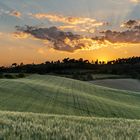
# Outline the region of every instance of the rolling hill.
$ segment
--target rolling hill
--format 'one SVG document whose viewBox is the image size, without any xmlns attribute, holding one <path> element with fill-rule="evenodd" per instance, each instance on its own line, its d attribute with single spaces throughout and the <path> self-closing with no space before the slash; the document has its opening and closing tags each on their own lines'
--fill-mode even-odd
<svg viewBox="0 0 140 140">
<path fill-rule="evenodd" d="M 89 83 L 62 77 L 47 75 L 32 75 L 26 78 L 16 79 L 0 79 L 0 110 L 9 111 L 31 112 L 38 113 L 56 114 L 67 115 L 84 116 L 93 117 L 109 117 L 107 118 L 114 117 L 134 119 L 140 119 L 140 93 L 138 92 L 127 91 L 119 90 L 112 89 L 99 86 Z"/>
<path fill-rule="evenodd" d="M 93 84 L 103 86 L 117 89 L 126 90 L 140 92 L 140 80 L 127 78 L 123 79 L 125 78 L 121 79 L 111 79 L 105 78 L 107 79 L 97 80 L 92 81 Z"/>
</svg>

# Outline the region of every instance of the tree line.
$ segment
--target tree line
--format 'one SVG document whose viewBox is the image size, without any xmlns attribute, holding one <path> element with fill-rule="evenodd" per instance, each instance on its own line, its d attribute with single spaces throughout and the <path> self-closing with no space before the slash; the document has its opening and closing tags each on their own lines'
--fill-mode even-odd
<svg viewBox="0 0 140 140">
<path fill-rule="evenodd" d="M 90 62 L 89 60 L 84 60 L 83 58 L 77 59 L 64 58 L 61 62 L 60 60 L 54 61 L 47 61 L 43 63 L 39 64 L 27 64 L 19 63 L 21 64 L 13 63 L 11 66 L 7 67 L 3 67 L 5 66 L 0 67 L 0 73 L 30 73 L 47 74 L 49 73 L 67 75 L 79 75 L 92 74 L 96 73 L 96 74 L 100 73 L 105 74 L 111 74 L 128 75 L 134 78 L 140 78 L 140 57 L 131 57 L 129 58 L 120 58 L 115 60 L 109 61 L 106 63 L 103 61 L 98 61 L 98 60 Z"/>
</svg>

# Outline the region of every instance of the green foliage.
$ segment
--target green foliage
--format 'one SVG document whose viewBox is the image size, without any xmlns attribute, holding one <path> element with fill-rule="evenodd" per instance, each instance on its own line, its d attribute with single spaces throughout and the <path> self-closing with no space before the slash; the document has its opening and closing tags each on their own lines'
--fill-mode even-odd
<svg viewBox="0 0 140 140">
<path fill-rule="evenodd" d="M 22 78 L 10 79 L 0 79 L 0 110 L 8 110 L 6 111 L 0 111 L 0 139 L 3 140 L 46 140 L 89 140 L 93 139 L 98 140 L 139 140 L 140 136 L 140 120 L 135 119 L 140 119 L 140 93 L 138 92 L 125 91 L 112 89 L 98 86 L 89 83 L 62 77 L 46 75 L 33 75 L 23 78 L 23 75 L 19 74 Z M 29 113 L 23 113 L 26 112 L 37 112 L 43 114 Z M 14 112 L 6 112 L 8 111 L 16 111 Z M 19 114 L 17 111 L 23 112 Z M 53 115 L 46 115 L 48 114 L 55 114 Z M 130 118 L 134 120 L 129 120 Z"/>
<path fill-rule="evenodd" d="M 15 79 L 0 79 L 0 110 L 18 111 L 31 112 L 45 113 L 58 114 L 72 115 L 83 116 L 87 116 L 110 117 L 116 117 L 127 118 L 140 119 L 140 94 L 137 92 L 126 91 L 118 90 L 96 86 L 87 82 L 84 82 L 67 78 L 60 77 L 47 75 L 33 75 L 25 78 Z"/>
<path fill-rule="evenodd" d="M 19 78 L 24 78 L 26 75 L 24 73 L 20 73 L 16 76 Z"/>
<path fill-rule="evenodd" d="M 66 76 L 68 77 L 68 76 L 74 79 L 80 80 L 83 81 L 89 81 L 93 80 L 92 74 L 88 73 L 80 74 L 82 73 L 76 72 L 71 76 L 70 75 Z"/>
<path fill-rule="evenodd" d="M 36 114 L 30 113 L 26 113 L 4 112 L 0 112 L 0 139 L 9 140 L 47 140 L 90 140 L 94 139 L 97 140 L 139 140 L 140 136 L 140 121 L 138 120 L 115 119 L 111 118 L 107 119 L 103 118 L 87 117 L 82 117 L 55 115 Z"/>
<path fill-rule="evenodd" d="M 17 78 L 16 77 L 16 76 L 12 74 L 6 74 L 5 73 L 4 78 L 11 79 Z"/>
<path fill-rule="evenodd" d="M 3 73 L 0 73 L 0 78 L 4 78 L 4 77 Z"/>
<path fill-rule="evenodd" d="M 87 74 L 87 81 L 89 81 L 93 80 L 93 78 L 91 74 Z"/>
<path fill-rule="evenodd" d="M 23 78 L 26 77 L 26 74 L 22 73 L 16 74 L 9 73 L 11 74 L 7 73 L 9 74 L 2 74 L 1 72 L 0 77 L 0 78 L 13 79 L 19 78 Z"/>
<path fill-rule="evenodd" d="M 140 70 L 140 57 L 130 57 L 132 58 L 127 58 L 119 59 L 111 61 L 106 64 L 103 62 L 97 60 L 95 63 L 91 63 L 87 60 L 85 60 L 81 58 L 77 60 L 76 59 L 64 58 L 61 62 L 60 60 L 56 61 L 50 61 L 52 62 L 46 61 L 45 63 L 37 64 L 27 64 L 25 65 L 22 63 L 19 65 L 15 63 L 13 63 L 11 67 L 0 67 L 0 71 L 4 73 L 22 73 L 22 72 L 30 74 L 52 74 L 69 75 L 73 77 L 75 77 L 74 73 L 76 73 L 79 75 L 75 79 L 86 81 L 88 78 L 88 73 L 93 74 L 109 74 L 122 75 L 126 75 L 133 78 L 139 78 Z"/>
</svg>

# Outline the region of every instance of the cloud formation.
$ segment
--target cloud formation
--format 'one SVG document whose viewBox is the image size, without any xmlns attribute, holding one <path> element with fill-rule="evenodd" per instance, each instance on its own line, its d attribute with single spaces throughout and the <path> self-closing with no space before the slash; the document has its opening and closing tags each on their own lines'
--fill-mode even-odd
<svg viewBox="0 0 140 140">
<path fill-rule="evenodd" d="M 21 12 L 17 11 L 18 10 L 13 10 L 9 11 L 9 10 L 0 9 L 0 15 L 7 14 L 5 15 L 13 16 L 19 18 L 22 16 Z"/>
<path fill-rule="evenodd" d="M 13 38 L 18 39 L 25 39 L 29 37 L 29 34 L 22 32 L 15 32 L 12 34 Z"/>
<path fill-rule="evenodd" d="M 137 3 L 139 3 L 140 1 L 140 0 L 130 0 L 130 2 Z"/>
<path fill-rule="evenodd" d="M 140 31 L 136 30 L 138 31 L 129 30 L 121 32 L 117 31 L 119 32 L 115 31 L 108 30 L 104 32 L 104 39 L 107 40 L 112 43 L 140 43 Z"/>
<path fill-rule="evenodd" d="M 126 30 L 121 32 L 122 31 L 114 31 L 108 30 L 104 32 L 103 31 L 104 35 L 104 38 L 109 41 L 113 43 L 119 42 L 124 43 L 140 43 L 140 21 L 138 20 L 128 20 L 128 21 L 122 24 L 121 27 L 126 28 Z"/>
<path fill-rule="evenodd" d="M 98 23 L 97 25 L 97 21 L 94 19 L 89 18 L 75 17 L 70 17 L 69 15 L 69 17 L 61 15 L 52 14 L 42 13 L 38 13 L 36 14 L 29 14 L 32 16 L 38 19 L 47 19 L 53 22 L 60 22 L 70 24 L 76 25 L 79 24 L 84 24 L 88 22 L 92 23 L 96 23 L 96 26 L 98 26 L 98 24 L 101 25 L 99 24 L 104 24 L 102 23 Z"/>
<path fill-rule="evenodd" d="M 138 20 L 128 20 L 128 21 L 122 24 L 121 23 L 121 27 L 130 28 L 131 29 L 136 27 L 134 26 L 140 26 L 140 21 Z"/>
<path fill-rule="evenodd" d="M 44 41 L 45 43 L 46 44 L 52 47 L 57 50 L 72 52 L 74 52 L 76 50 L 81 49 L 85 50 L 92 49 L 97 49 L 104 46 L 104 42 L 103 44 L 100 40 L 95 40 L 91 38 L 81 36 L 81 35 L 74 34 L 71 32 L 66 32 L 62 31 L 56 27 L 44 28 L 39 28 L 30 26 L 20 27 L 18 26 L 16 27 L 19 32 L 23 32 L 24 33 L 29 34 L 36 38 Z"/>
<path fill-rule="evenodd" d="M 76 50 L 82 49 L 83 50 L 90 50 L 99 49 L 99 48 L 112 46 L 115 48 L 125 46 L 132 44 L 136 44 L 140 43 L 140 22 L 137 20 L 130 20 L 124 23 L 123 23 L 121 27 L 124 27 L 125 30 L 123 31 L 116 31 L 108 30 L 100 32 L 101 33 L 97 35 L 99 36 L 84 36 L 70 32 L 66 32 L 62 30 L 63 26 L 61 28 L 59 27 L 41 28 L 30 26 L 27 25 L 23 27 L 17 26 L 16 28 L 18 32 L 16 32 L 15 36 L 18 38 L 22 38 L 27 37 L 30 35 L 34 37 L 36 39 L 42 40 L 46 45 L 57 50 L 72 52 L 73 52 Z M 73 28 L 73 26 L 71 25 L 67 27 L 69 28 Z"/>
<path fill-rule="evenodd" d="M 61 25 L 60 28 L 61 30 L 65 30 L 69 29 L 74 31 L 83 32 L 94 32 L 94 29 L 98 27 L 106 26 L 109 24 L 106 22 L 100 22 L 95 19 L 90 18 L 78 17 L 66 16 L 54 14 L 42 13 L 32 14 L 30 13 L 29 15 L 35 18 L 40 20 L 42 19 L 46 19 L 52 22 L 57 22 L 58 24 L 58 22 L 63 24 L 65 25 Z"/>
<path fill-rule="evenodd" d="M 21 13 L 18 11 L 14 11 L 16 10 L 9 12 L 9 15 L 14 16 L 18 18 L 22 17 L 21 16 Z"/>
</svg>

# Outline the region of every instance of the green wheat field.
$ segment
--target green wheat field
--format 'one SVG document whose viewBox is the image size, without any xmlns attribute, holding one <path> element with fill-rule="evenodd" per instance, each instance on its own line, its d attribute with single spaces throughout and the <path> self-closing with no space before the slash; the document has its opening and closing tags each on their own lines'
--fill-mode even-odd
<svg viewBox="0 0 140 140">
<path fill-rule="evenodd" d="M 30 139 L 37 140 L 43 140 L 47 139 L 52 140 L 80 140 L 115 140 L 140 140 L 140 92 L 136 92 L 109 88 L 95 85 L 91 83 L 56 76 L 46 75 L 32 75 L 25 78 L 17 79 L 0 79 L 0 140 L 17 140 L 21 139 L 26 140 Z"/>
</svg>

